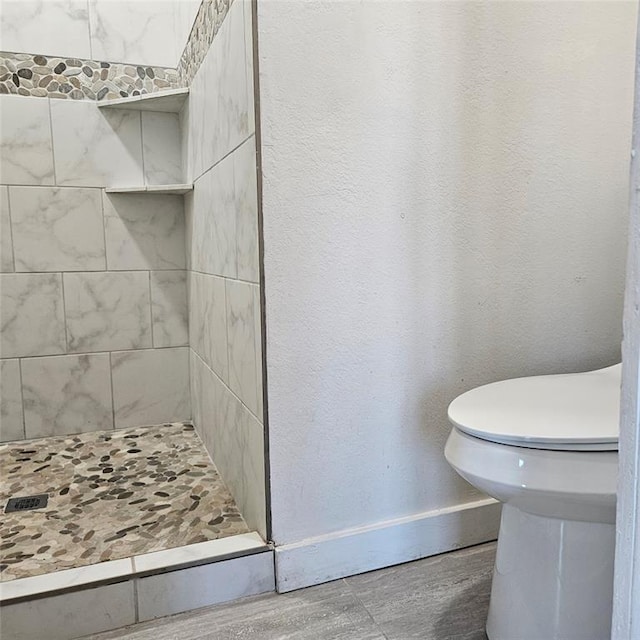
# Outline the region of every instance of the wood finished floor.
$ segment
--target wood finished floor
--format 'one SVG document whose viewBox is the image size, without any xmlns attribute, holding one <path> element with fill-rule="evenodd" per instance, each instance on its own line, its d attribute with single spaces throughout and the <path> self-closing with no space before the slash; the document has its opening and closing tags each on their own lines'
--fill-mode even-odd
<svg viewBox="0 0 640 640">
<path fill-rule="evenodd" d="M 90 640 L 410 640 L 486 640 L 484 629 L 489 599 L 495 544 L 490 543 L 281 595 L 269 594 L 161 619 L 106 633 L 90 636 Z"/>
</svg>

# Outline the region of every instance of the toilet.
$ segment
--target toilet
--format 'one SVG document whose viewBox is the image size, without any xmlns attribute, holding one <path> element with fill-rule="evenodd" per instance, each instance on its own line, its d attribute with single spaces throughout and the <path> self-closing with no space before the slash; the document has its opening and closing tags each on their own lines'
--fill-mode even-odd
<svg viewBox="0 0 640 640">
<path fill-rule="evenodd" d="M 610 637 L 613 586 L 621 365 L 584 373 L 528 377 L 493 383 L 465 392 L 450 404 L 447 415 L 453 426 L 444 454 L 453 468 L 472 485 L 503 503 L 486 632 L 490 640 L 603 640 Z"/>
</svg>

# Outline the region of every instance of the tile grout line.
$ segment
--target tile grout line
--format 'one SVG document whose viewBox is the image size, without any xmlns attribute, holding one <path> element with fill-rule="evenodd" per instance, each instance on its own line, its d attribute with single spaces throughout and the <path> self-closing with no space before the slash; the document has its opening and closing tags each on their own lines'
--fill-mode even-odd
<svg viewBox="0 0 640 640">
<path fill-rule="evenodd" d="M 13 355 L 1 358 L 2 360 L 19 359 L 26 360 L 48 358 L 71 356 L 94 355 L 108 353 L 124 353 L 150 351 L 162 350 L 181 349 L 188 348 L 189 344 L 182 344 L 182 345 L 155 347 L 149 347 L 122 349 L 101 349 L 93 351 L 72 351 L 68 353 L 63 352 L 59 353 L 48 353 L 40 355 Z"/>
<path fill-rule="evenodd" d="M 218 379 L 231 394 L 256 420 L 260 426 L 264 428 L 264 425 L 261 419 L 257 416 L 254 413 L 246 404 L 228 385 L 215 370 L 210 367 L 204 359 L 195 349 L 191 348 L 196 357 L 205 365 L 210 372 L 218 378 Z"/>
<path fill-rule="evenodd" d="M 239 269 L 239 247 L 238 218 L 240 217 L 234 207 L 233 223 L 234 227 L 233 233 L 234 243 L 233 252 L 234 250 L 234 260 L 235 278 L 238 279 Z M 233 154 L 231 166 L 231 190 L 233 195 L 234 203 L 238 201 L 238 197 L 236 175 L 236 168 L 237 160 L 236 155 Z"/>
<path fill-rule="evenodd" d="M 11 198 L 10 189 L 8 185 L 4 185 L 7 191 L 7 207 L 8 209 L 7 214 L 9 222 L 9 233 L 11 245 L 13 273 L 16 273 L 15 244 L 14 240 L 13 225 L 11 210 Z"/>
<path fill-rule="evenodd" d="M 113 362 L 112 358 L 113 352 L 108 352 L 109 360 L 109 373 L 111 392 L 111 397 L 112 419 L 112 430 L 116 430 L 116 420 L 115 401 L 115 397 L 113 379 Z"/>
<path fill-rule="evenodd" d="M 255 382 L 254 387 L 256 406 L 257 410 L 260 406 L 260 395 L 262 391 L 261 387 L 258 383 L 261 376 L 262 364 L 262 355 L 260 352 L 260 359 L 258 356 L 257 342 L 258 338 L 258 333 L 256 330 L 256 302 L 258 306 L 258 312 L 260 306 L 259 291 L 259 287 L 257 292 L 258 296 L 256 301 L 256 292 L 252 286 L 251 291 L 252 305 L 252 315 L 251 315 L 253 339 L 254 365 Z"/>
<path fill-rule="evenodd" d="M 100 204 L 102 219 L 103 242 L 104 250 L 104 270 L 105 272 L 109 271 L 108 264 L 107 241 L 106 217 L 105 214 L 105 204 L 106 192 L 104 188 L 100 188 Z"/>
<path fill-rule="evenodd" d="M 224 279 L 229 281 L 252 285 L 260 286 L 260 282 L 255 282 L 255 281 L 231 277 L 226 275 L 214 274 L 192 269 L 190 270 L 194 273 L 197 273 L 201 275 Z"/>
<path fill-rule="evenodd" d="M 22 362 L 21 358 L 18 358 L 19 377 L 20 385 L 21 404 L 22 410 L 22 427 L 23 439 L 26 440 L 28 439 L 26 433 L 26 419 L 24 397 L 23 381 Z"/>
<path fill-rule="evenodd" d="M 51 185 L 43 184 L 31 184 L 9 183 L 2 183 L 2 186 L 13 187 L 22 187 L 32 189 L 51 189 L 53 188 L 61 190 L 75 189 L 98 190 L 102 190 L 106 188 L 105 186 L 88 185 L 75 185 L 71 184 L 59 185 L 55 184 Z"/>
<path fill-rule="evenodd" d="M 143 125 L 142 119 L 143 115 L 143 111 L 139 111 L 139 119 L 140 139 L 140 143 L 142 168 L 142 184 L 148 186 L 147 176 L 145 164 L 144 142 Z"/>
<path fill-rule="evenodd" d="M 5 272 L 3 273 L 22 275 L 50 275 L 54 273 L 84 274 L 105 273 L 105 272 L 113 274 L 121 273 L 142 273 L 150 271 L 149 267 L 136 269 L 131 268 L 123 269 L 70 269 L 63 271 L 59 269 L 55 269 L 48 271 L 44 271 L 40 270 L 36 271 L 23 271 Z M 169 268 L 154 268 L 153 271 L 165 272 L 178 271 L 183 271 L 185 270 L 178 267 L 173 267 Z M 213 274 L 208 274 L 204 273 L 201 275 L 208 275 L 216 277 L 223 277 L 229 280 L 234 280 L 223 276 L 216 276 Z M 258 284 L 250 281 L 237 281 L 240 282 L 244 282 L 248 284 Z"/>
<path fill-rule="evenodd" d="M 153 306 L 152 288 L 151 281 L 151 269 L 148 272 L 148 280 L 149 302 L 149 314 L 150 324 L 151 340 L 152 348 L 156 348 L 155 341 L 154 329 Z"/>
<path fill-rule="evenodd" d="M 70 353 L 70 344 L 68 327 L 67 318 L 66 299 L 65 284 L 64 272 L 59 272 L 61 283 L 61 287 L 63 312 L 63 316 L 65 336 L 65 353 L 68 354 Z"/>
<path fill-rule="evenodd" d="M 226 347 L 225 351 L 226 359 L 227 382 L 226 382 L 220 378 L 223 383 L 230 389 L 231 367 L 229 333 L 229 298 L 227 290 L 227 282 L 224 282 L 224 316 L 226 340 Z"/>
<path fill-rule="evenodd" d="M 53 130 L 53 125 L 52 110 L 51 99 L 47 96 L 47 108 L 49 119 L 51 150 L 54 185 L 51 186 L 57 187 L 56 157 L 55 150 Z"/>
<path fill-rule="evenodd" d="M 244 139 L 235 147 L 229 151 L 212 165 L 208 168 L 200 173 L 196 178 L 195 176 L 191 182 L 195 185 L 196 181 L 200 180 L 202 178 L 208 173 L 218 166 L 219 164 L 230 156 L 253 137 L 256 133 L 251 133 Z"/>
<path fill-rule="evenodd" d="M 368 617 L 375 627 L 379 632 L 385 640 L 390 640 L 386 634 L 377 621 L 374 617 L 372 613 L 364 603 L 358 594 L 351 586 L 347 578 L 342 578 L 341 581 L 345 586 L 347 591 L 358 603 L 366 613 Z"/>
</svg>

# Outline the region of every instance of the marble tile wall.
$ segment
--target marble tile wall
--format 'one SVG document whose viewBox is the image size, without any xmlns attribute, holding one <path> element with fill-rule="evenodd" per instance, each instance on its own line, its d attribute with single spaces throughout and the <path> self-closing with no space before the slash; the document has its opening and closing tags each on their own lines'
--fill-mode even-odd
<svg viewBox="0 0 640 640">
<path fill-rule="evenodd" d="M 105 428 L 106 423 L 118 428 L 192 418 L 201 437 L 233 493 L 249 525 L 266 537 L 261 328 L 257 187 L 252 58 L 251 4 L 249 0 L 203 0 L 178 69 L 183 84 L 192 86 L 189 100 L 180 115 L 123 111 L 99 112 L 91 102 L 0 96 L 3 120 L 1 152 L 3 185 L 0 189 L 2 224 L 2 324 L 2 438 L 10 439 Z M 194 181 L 194 191 L 185 197 L 106 194 L 104 187 L 184 181 Z M 92 34 L 113 29 L 119 17 L 106 9 L 92 27 Z M 122 43 L 102 41 L 116 51 Z"/>
<path fill-rule="evenodd" d="M 228 1 L 203 1 L 179 70 L 183 79 L 191 82 L 190 98 L 181 116 L 185 144 L 186 173 L 194 183 L 194 191 L 185 200 L 187 257 L 189 274 L 190 375 L 192 383 L 192 406 L 194 423 L 206 447 L 230 488 L 249 526 L 266 536 L 266 527 L 260 290 L 256 157 L 253 99 L 251 2 L 243 0 Z"/>
<path fill-rule="evenodd" d="M 3 0 L 0 39 L 5 50 L 20 53 L 38 52 L 47 55 L 56 55 L 68 58 L 126 62 L 144 66 L 176 67 L 192 27 L 200 0 L 156 0 L 152 1 L 127 0 Z"/>
<path fill-rule="evenodd" d="M 88 0 L 89 27 L 93 56 L 99 59 L 125 61 L 153 64 L 175 68 L 178 57 L 175 28 L 174 1 L 158 0 L 151 2 L 142 2 L 134 0 Z"/>
<path fill-rule="evenodd" d="M 115 424 L 116 428 L 127 428 L 147 423 L 152 424 L 159 424 L 166 419 L 173 421 L 183 420 L 180 416 L 191 415 L 189 379 L 189 356 L 187 347 L 142 350 L 120 352 L 112 354 L 113 395 Z"/>
<path fill-rule="evenodd" d="M 182 178 L 178 152 L 178 118 L 174 115 L 96 109 L 95 103 L 0 95 L 1 128 L 0 243 L 0 365 L 0 440 L 12 440 L 186 420 L 191 418 L 189 386 L 187 292 L 184 208 L 181 196 L 106 194 L 105 187 Z"/>
<path fill-rule="evenodd" d="M 249 110 L 252 103 L 248 96 L 253 92 L 253 81 L 249 83 L 247 75 L 247 49 L 245 41 L 245 32 L 250 35 L 248 28 L 251 6 L 249 0 L 237 0 L 231 6 L 190 84 L 192 94 L 188 106 L 189 153 L 187 159 L 189 176 L 196 178 L 212 167 L 227 154 L 245 141 L 254 132 L 254 115 Z M 209 117 L 212 112 L 216 117 Z"/>
<path fill-rule="evenodd" d="M 193 20 L 189 38 L 182 52 L 178 65 L 178 72 L 181 85 L 186 86 L 190 85 L 209 49 L 225 18 L 233 0 L 203 0 Z"/>
<path fill-rule="evenodd" d="M 181 140 L 181 128 L 178 114 L 168 113 L 142 112 L 142 132 L 145 178 L 147 184 L 180 184 L 183 180 L 183 170 Z"/>
</svg>

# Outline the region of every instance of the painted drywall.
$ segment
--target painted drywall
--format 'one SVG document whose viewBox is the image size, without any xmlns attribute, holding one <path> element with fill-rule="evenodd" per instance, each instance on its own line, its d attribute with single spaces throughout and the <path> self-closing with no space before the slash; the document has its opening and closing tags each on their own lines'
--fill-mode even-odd
<svg viewBox="0 0 640 640">
<path fill-rule="evenodd" d="M 627 226 L 628 160 L 630 143 L 636 3 L 583 3 L 287 2 L 264 0 L 258 3 L 258 27 L 271 498 L 273 538 L 279 546 L 476 500 L 480 497 L 448 468 L 442 453 L 449 430 L 445 407 L 457 394 L 480 384 L 513 376 L 585 370 L 619 361 Z"/>
<path fill-rule="evenodd" d="M 620 465 L 618 485 L 618 500 L 616 553 L 612 634 L 613 640 L 623 640 L 640 636 L 640 372 L 640 20 L 635 58 L 635 98 L 632 157 L 631 163 L 629 245 L 625 299 L 620 438 Z"/>
<path fill-rule="evenodd" d="M 200 0 L 0 0 L 0 40 L 4 51 L 58 56 L 145 65 L 176 67 L 200 4 Z"/>
</svg>

